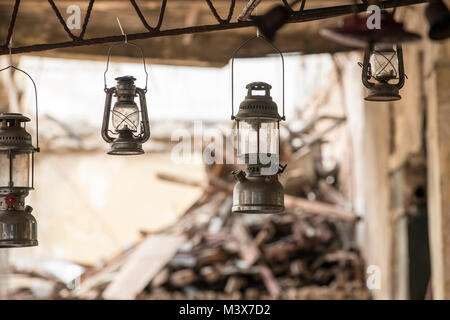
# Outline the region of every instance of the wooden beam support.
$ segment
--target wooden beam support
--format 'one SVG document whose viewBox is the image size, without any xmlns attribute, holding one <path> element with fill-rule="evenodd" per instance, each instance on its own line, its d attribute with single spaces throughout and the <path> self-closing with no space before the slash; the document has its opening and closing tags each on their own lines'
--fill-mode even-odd
<svg viewBox="0 0 450 320">
<path fill-rule="evenodd" d="M 429 74 L 426 84 L 427 102 L 427 129 L 428 173 L 428 206 L 432 283 L 432 293 L 433 299 L 450 299 L 450 180 L 450 94 L 448 87 L 450 80 L 450 42 L 445 42 L 437 50 L 435 46 L 429 45 L 429 55 L 436 52 L 435 56 L 428 59 L 429 63 L 425 68 L 425 74 Z"/>
<path fill-rule="evenodd" d="M 361 77 L 361 70 L 356 64 L 346 67 L 343 71 L 343 78 L 345 82 L 347 107 L 347 123 L 350 127 L 352 146 L 352 201 L 354 209 L 363 217 L 363 223 L 357 226 L 357 241 L 361 246 L 365 259 L 367 270 L 374 273 L 367 274 L 369 286 L 374 299 L 393 299 L 393 232 L 390 205 L 391 188 L 389 176 L 389 159 L 391 134 L 390 127 L 390 115 L 391 109 L 388 103 L 372 102 L 364 102 L 365 89 L 361 83 L 355 83 L 353 79 Z M 362 59 L 361 55 L 354 54 L 350 60 Z"/>
<path fill-rule="evenodd" d="M 365 220 L 366 253 L 367 257 L 366 262 L 368 266 L 373 265 L 379 268 L 381 277 L 380 288 L 376 288 L 373 292 L 375 298 L 382 299 L 392 299 L 392 279 L 393 271 L 392 260 L 393 240 L 392 236 L 393 232 L 391 220 L 390 201 L 390 189 L 388 161 L 389 157 L 390 135 L 389 107 L 388 103 L 367 102 L 365 106 L 364 129 L 365 127 L 364 140 L 364 152 L 361 160 L 365 169 L 365 178 L 367 182 L 364 186 L 365 209 L 364 222 Z"/>
</svg>

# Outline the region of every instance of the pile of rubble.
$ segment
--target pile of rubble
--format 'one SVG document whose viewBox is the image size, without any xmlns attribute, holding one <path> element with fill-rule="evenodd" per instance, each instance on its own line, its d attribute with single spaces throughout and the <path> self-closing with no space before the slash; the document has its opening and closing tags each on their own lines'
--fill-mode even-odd
<svg viewBox="0 0 450 320">
<path fill-rule="evenodd" d="M 306 147 L 293 147 L 294 137 L 301 135 L 305 141 L 305 133 L 289 132 L 288 144 L 282 147 L 282 157 L 289 160 L 289 167 L 281 178 L 286 191 L 285 200 L 286 214 L 277 215 L 237 215 L 231 213 L 233 183 L 230 172 L 237 168 L 230 165 L 213 164 L 206 167 L 208 181 L 198 181 L 161 172 L 158 177 L 166 181 L 203 188 L 204 194 L 176 223 L 165 230 L 153 234 L 143 233 L 143 240 L 121 254 L 104 266 L 85 274 L 78 289 L 72 292 L 72 297 L 84 299 L 318 299 L 368 299 L 369 295 L 365 285 L 364 262 L 353 241 L 353 232 L 359 217 L 351 211 L 351 206 L 337 188 L 338 169 L 324 170 L 320 162 L 321 137 L 341 123 L 344 119 L 331 117 L 331 126 L 318 134 L 313 130 Z"/>
<path fill-rule="evenodd" d="M 79 288 L 73 292 L 75 298 L 90 299 L 287 299 L 368 299 L 368 294 L 364 282 L 364 263 L 357 250 L 345 244 L 338 230 L 343 228 L 338 224 L 351 224 L 351 222 L 337 222 L 326 216 L 301 212 L 291 212 L 281 215 L 235 215 L 231 213 L 232 197 L 224 191 L 204 195 L 177 223 L 166 230 L 155 234 L 146 234 L 143 241 L 123 253 L 102 268 L 84 276 Z"/>
</svg>

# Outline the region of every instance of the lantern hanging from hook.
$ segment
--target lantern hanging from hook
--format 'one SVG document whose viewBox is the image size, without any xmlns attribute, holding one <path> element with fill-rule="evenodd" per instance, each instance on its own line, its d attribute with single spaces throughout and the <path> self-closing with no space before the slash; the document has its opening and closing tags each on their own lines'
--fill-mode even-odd
<svg viewBox="0 0 450 320">
<path fill-rule="evenodd" d="M 284 190 L 278 179 L 280 172 L 280 121 L 285 120 L 284 95 L 285 88 L 284 77 L 284 57 L 280 50 L 262 36 L 255 36 L 246 41 L 234 51 L 231 59 L 232 113 L 231 119 L 236 121 L 238 158 L 244 162 L 246 166 L 245 172 L 240 170 L 233 172 L 237 182 L 234 188 L 232 212 L 239 213 L 284 213 Z M 258 39 L 263 41 L 280 55 L 282 67 L 282 115 L 279 114 L 277 105 L 271 96 L 270 91 L 273 86 L 264 82 L 253 82 L 246 85 L 247 93 L 244 100 L 240 105 L 238 113 L 234 116 L 234 60 L 240 49 L 252 41 Z"/>
<path fill-rule="evenodd" d="M 362 66 L 362 80 L 363 84 L 368 90 L 368 94 L 365 98 L 365 100 L 372 101 L 394 101 L 402 99 L 398 91 L 404 86 L 405 80 L 405 76 L 402 47 L 401 44 L 393 45 L 378 45 L 371 45 L 365 49 L 364 60 Z"/>
<path fill-rule="evenodd" d="M 0 248 L 25 247 L 38 245 L 37 234 L 37 223 L 35 218 L 31 213 L 33 209 L 29 206 L 25 204 L 25 200 L 29 193 L 29 191 L 34 189 L 34 153 L 39 152 L 38 131 L 38 107 L 37 90 L 35 82 L 29 74 L 23 70 L 13 66 L 11 55 L 11 45 L 10 48 L 10 65 L 4 68 L 0 69 L 0 72 L 11 69 L 24 73 L 31 81 L 34 87 L 35 99 L 35 109 L 36 147 L 33 146 L 31 135 L 27 132 L 25 124 L 31 119 L 18 113 L 0 113 Z"/>
<path fill-rule="evenodd" d="M 142 144 L 146 142 L 150 137 L 150 129 L 146 98 L 148 78 L 143 50 L 139 45 L 127 41 L 125 33 L 125 42 L 115 44 L 109 48 L 108 52 L 106 69 L 104 73 L 104 83 L 106 96 L 102 130 L 102 136 L 105 141 L 110 144 L 110 149 L 107 154 L 114 155 L 132 155 L 143 154 Z M 134 83 L 136 78 L 132 76 L 122 76 L 116 78 L 116 85 L 108 88 L 106 77 L 109 67 L 109 63 L 111 52 L 113 48 L 121 45 L 126 45 L 133 46 L 139 49 L 141 54 L 144 70 L 146 76 L 145 83 L 145 88 L 136 87 Z M 139 96 L 140 109 L 134 100 L 135 96 Z M 117 98 L 112 108 L 111 108 L 113 97 Z"/>
</svg>

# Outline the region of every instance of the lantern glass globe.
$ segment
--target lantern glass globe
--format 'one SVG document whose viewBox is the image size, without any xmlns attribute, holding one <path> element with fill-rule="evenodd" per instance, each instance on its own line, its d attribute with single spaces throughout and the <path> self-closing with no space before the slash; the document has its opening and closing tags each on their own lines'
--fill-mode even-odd
<svg viewBox="0 0 450 320">
<path fill-rule="evenodd" d="M 32 164 L 32 153 L 24 153 L 8 152 L 2 151 L 4 152 L 0 152 L 0 188 L 18 187 L 25 188 L 32 188 L 32 176 L 31 178 L 32 170 L 31 166 Z"/>
<path fill-rule="evenodd" d="M 278 154 L 279 148 L 279 138 L 278 121 L 274 121 L 265 119 L 253 119 L 249 120 L 238 121 L 238 137 L 239 141 L 238 146 L 238 157 L 247 162 L 251 159 L 260 160 L 261 156 L 269 156 Z"/>
<path fill-rule="evenodd" d="M 279 153 L 279 132 L 278 121 L 265 121 L 260 123 L 260 140 L 259 147 L 260 153 L 269 154 L 271 155 Z"/>
<path fill-rule="evenodd" d="M 8 187 L 9 185 L 9 164 L 10 166 L 9 156 L 8 152 L 0 152 L 0 187 Z"/>
<path fill-rule="evenodd" d="M 373 77 L 377 80 L 381 82 L 388 82 L 398 78 L 398 60 L 397 55 L 395 50 L 391 47 L 392 48 L 383 48 L 379 50 L 374 50 L 371 55 L 370 61 L 371 69 L 371 73 Z"/>
<path fill-rule="evenodd" d="M 116 102 L 112 111 L 112 123 L 116 131 L 127 130 L 127 129 L 135 132 L 138 130 L 140 115 L 140 113 L 136 103 L 131 101 L 125 102 Z"/>
<path fill-rule="evenodd" d="M 12 180 L 14 184 L 14 187 L 31 187 L 31 182 L 32 180 L 31 175 L 32 169 L 31 171 L 31 166 L 32 160 L 31 162 L 32 153 L 17 153 L 12 155 L 13 159 L 12 160 Z"/>
</svg>

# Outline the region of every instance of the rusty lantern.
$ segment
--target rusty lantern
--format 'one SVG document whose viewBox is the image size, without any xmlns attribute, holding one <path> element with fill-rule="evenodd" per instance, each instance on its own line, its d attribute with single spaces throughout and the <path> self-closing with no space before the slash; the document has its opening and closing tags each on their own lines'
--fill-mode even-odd
<svg viewBox="0 0 450 320">
<path fill-rule="evenodd" d="M 394 101 L 402 99 L 398 91 L 404 86 L 405 78 L 403 58 L 402 47 L 399 43 L 395 47 L 391 45 L 380 45 L 370 46 L 365 51 L 364 60 L 362 66 L 362 81 L 364 85 L 368 90 L 368 94 L 365 98 L 365 100 L 372 101 Z"/>
<path fill-rule="evenodd" d="M 240 105 L 238 113 L 234 116 L 234 90 L 232 89 L 232 119 L 236 121 L 238 158 L 242 160 L 246 167 L 245 171 L 239 170 L 233 172 L 237 182 L 233 191 L 233 201 L 232 212 L 239 213 L 251 213 L 255 214 L 268 213 L 284 213 L 284 190 L 277 177 L 282 171 L 280 167 L 280 155 L 279 151 L 280 143 L 279 125 L 280 121 L 285 120 L 284 111 L 284 59 L 282 53 L 268 41 L 261 37 L 256 36 L 246 41 L 232 55 L 232 88 L 234 85 L 234 58 L 238 51 L 245 45 L 255 39 L 261 39 L 267 43 L 280 54 L 282 63 L 283 91 L 283 115 L 279 116 L 277 104 L 273 100 L 270 94 L 271 86 L 264 82 L 253 82 L 247 85 L 247 95 Z"/>
<path fill-rule="evenodd" d="M 31 79 L 35 90 L 36 125 L 36 149 L 32 143 L 32 138 L 26 129 L 26 124 L 31 119 L 18 113 L 0 113 L 0 248 L 26 247 L 38 245 L 37 234 L 37 222 L 35 218 L 31 213 L 33 209 L 29 206 L 25 204 L 25 199 L 28 195 L 30 190 L 34 190 L 34 153 L 39 151 L 38 142 L 38 117 L 37 92 L 35 84 L 33 80 L 26 72 L 11 65 L 1 71 L 11 68 L 23 72 Z"/>
<path fill-rule="evenodd" d="M 421 39 L 420 35 L 405 30 L 402 23 L 395 21 L 392 14 L 382 10 L 380 20 L 380 29 L 369 29 L 367 23 L 368 15 L 361 16 L 357 15 L 349 16 L 343 19 L 341 25 L 327 28 L 321 30 L 321 34 L 326 37 L 341 44 L 346 45 L 365 48 L 364 60 L 362 64 L 362 80 L 363 84 L 368 90 L 368 94 L 364 99 L 370 101 L 393 101 L 401 99 L 399 91 L 403 86 L 405 82 L 404 64 L 401 43 L 415 41 Z"/>
<path fill-rule="evenodd" d="M 116 78 L 117 82 L 115 86 L 108 88 L 106 84 L 106 74 L 108 70 L 111 49 L 115 46 L 110 47 L 108 54 L 107 65 L 104 75 L 106 97 L 103 120 L 102 131 L 102 138 L 111 145 L 108 154 L 113 155 L 132 155 L 143 154 L 142 144 L 146 142 L 150 137 L 150 128 L 146 100 L 147 84 L 148 76 L 145 65 L 144 55 L 141 47 L 129 42 L 127 42 L 123 44 L 131 45 L 138 47 L 141 51 L 145 74 L 146 74 L 146 85 L 144 89 L 136 87 L 134 83 L 136 79 L 132 76 L 123 76 Z M 139 96 L 140 106 L 140 110 L 134 100 L 136 96 Z M 115 97 L 116 101 L 111 109 L 113 97 Z M 113 130 L 110 129 L 112 124 Z M 115 45 L 123 45 L 122 43 Z"/>
</svg>

